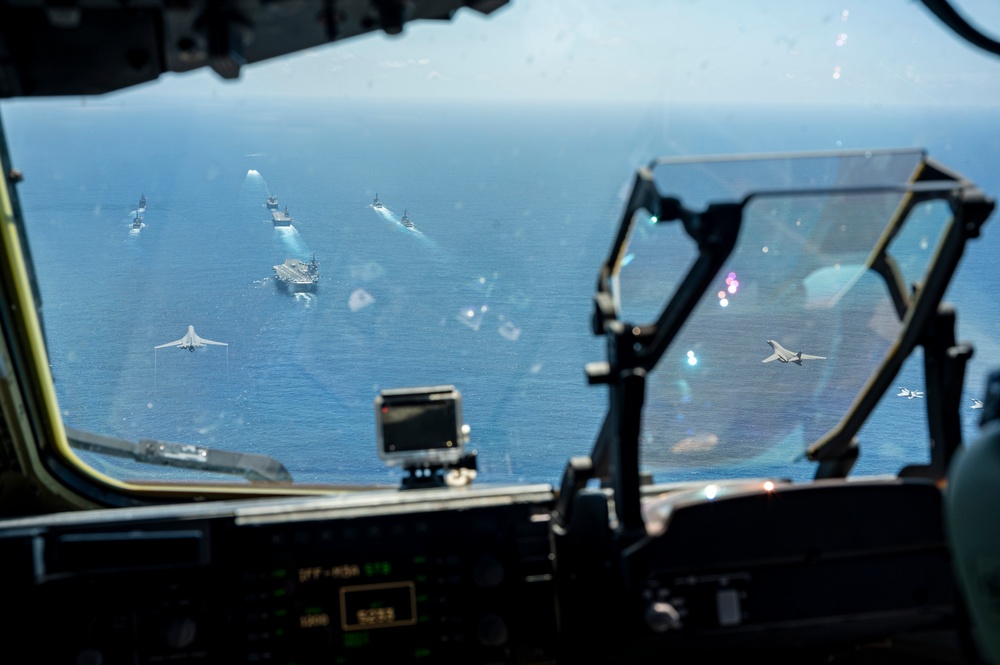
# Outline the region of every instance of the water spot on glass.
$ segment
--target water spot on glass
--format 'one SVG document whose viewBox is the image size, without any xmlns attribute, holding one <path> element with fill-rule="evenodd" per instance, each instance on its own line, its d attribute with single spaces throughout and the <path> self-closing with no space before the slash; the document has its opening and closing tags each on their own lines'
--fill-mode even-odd
<svg viewBox="0 0 1000 665">
<path fill-rule="evenodd" d="M 376 300 L 373 296 L 361 287 L 352 292 L 348 301 L 348 306 L 352 312 L 356 312 L 372 304 Z"/>
<path fill-rule="evenodd" d="M 510 341 L 517 341 L 521 333 L 521 329 L 508 320 L 501 324 L 498 330 L 501 336 Z"/>
</svg>

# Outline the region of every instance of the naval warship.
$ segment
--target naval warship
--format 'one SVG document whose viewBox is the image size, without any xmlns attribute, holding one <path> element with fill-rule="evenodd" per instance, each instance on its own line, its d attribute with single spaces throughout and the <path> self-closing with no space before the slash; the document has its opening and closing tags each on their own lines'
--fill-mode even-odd
<svg viewBox="0 0 1000 665">
<path fill-rule="evenodd" d="M 316 291 L 319 277 L 318 264 L 314 255 L 308 264 L 296 258 L 286 259 L 283 264 L 273 266 L 277 285 L 280 289 L 292 292 Z"/>
<path fill-rule="evenodd" d="M 277 210 L 278 206 L 278 200 L 276 195 L 270 195 L 266 200 L 265 205 L 268 210 Z"/>
<path fill-rule="evenodd" d="M 271 213 L 274 226 L 289 226 L 293 224 L 294 219 L 289 215 L 287 205 L 283 211 L 276 210 L 272 210 Z"/>
</svg>

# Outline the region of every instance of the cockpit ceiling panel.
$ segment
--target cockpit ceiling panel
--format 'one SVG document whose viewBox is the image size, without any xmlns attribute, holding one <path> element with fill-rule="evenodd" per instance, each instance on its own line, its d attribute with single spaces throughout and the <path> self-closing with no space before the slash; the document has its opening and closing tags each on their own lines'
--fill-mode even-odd
<svg viewBox="0 0 1000 665">
<path fill-rule="evenodd" d="M 237 0 L 231 2 L 154 0 L 123 3 L 100 0 L 82 0 L 56 3 L 39 0 L 0 0 L 0 98 L 16 97 L 102 94 L 153 80 L 166 72 L 183 72 L 209 66 L 224 78 L 237 78 L 241 66 L 381 29 L 388 34 L 399 34 L 407 22 L 420 19 L 449 20 L 459 8 L 468 7 L 486 14 L 505 4 L 507 0 Z"/>
</svg>

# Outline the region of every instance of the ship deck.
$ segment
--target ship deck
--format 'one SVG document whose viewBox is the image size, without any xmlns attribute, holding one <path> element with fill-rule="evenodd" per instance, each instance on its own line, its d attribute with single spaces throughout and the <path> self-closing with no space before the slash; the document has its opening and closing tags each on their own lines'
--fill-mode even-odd
<svg viewBox="0 0 1000 665">
<path fill-rule="evenodd" d="M 317 278 L 309 274 L 307 264 L 297 259 L 288 259 L 285 263 L 277 265 L 273 267 L 275 274 L 280 280 L 296 284 L 311 284 L 317 282 Z"/>
</svg>

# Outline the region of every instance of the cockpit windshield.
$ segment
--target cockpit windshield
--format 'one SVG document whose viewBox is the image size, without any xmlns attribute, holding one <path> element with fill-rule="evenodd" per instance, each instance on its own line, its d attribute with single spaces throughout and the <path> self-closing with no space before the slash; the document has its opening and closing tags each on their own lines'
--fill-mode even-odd
<svg viewBox="0 0 1000 665">
<path fill-rule="evenodd" d="M 649 325 L 664 312 L 657 325 L 669 329 L 679 296 L 697 280 L 697 261 L 712 253 L 712 236 L 733 233 L 734 241 L 702 298 L 662 354 L 635 364 L 653 370 L 647 383 L 641 441 L 643 461 L 650 470 L 684 469 L 687 475 L 779 474 L 808 447 L 838 427 L 851 406 L 901 343 L 905 324 L 912 323 L 918 299 L 945 257 L 946 237 L 964 223 L 953 195 L 968 184 L 934 169 L 919 151 L 865 151 L 839 153 L 668 159 L 657 160 L 637 179 L 631 201 L 646 201 L 628 220 L 627 242 L 616 248 L 608 285 L 622 321 Z M 919 440 L 927 425 L 899 408 L 922 409 L 924 389 L 900 387 L 896 414 L 869 419 L 867 429 L 881 440 Z M 641 196 L 647 180 L 656 191 L 653 198 Z M 714 222 L 726 228 L 702 230 Z"/>
<path fill-rule="evenodd" d="M 50 364 L 64 423 L 77 431 L 75 452 L 88 467 L 126 481 L 235 483 L 260 480 L 355 487 L 398 484 L 400 471 L 385 466 L 377 453 L 374 400 L 384 389 L 455 385 L 482 482 L 556 482 L 568 458 L 592 449 L 609 406 L 605 389 L 587 385 L 584 366 L 605 356 L 605 342 L 592 331 L 594 284 L 625 209 L 636 169 L 647 165 L 657 188 L 693 210 L 724 201 L 744 202 L 743 223 L 735 249 L 649 379 L 641 433 L 642 465 L 659 481 L 728 476 L 812 477 L 815 467 L 802 452 L 836 426 L 897 339 L 906 313 L 899 308 L 923 279 L 953 215 L 946 187 L 913 187 L 928 154 L 990 192 L 1000 191 L 994 124 L 1000 68 L 947 33 L 925 9 L 906 1 L 875 7 L 804 3 L 714 9 L 697 3 L 514 2 L 489 17 L 460 11 L 449 23 L 413 22 L 400 37 L 369 35 L 247 67 L 238 83 L 223 82 L 210 72 L 165 76 L 153 83 L 102 96 L 5 101 L 0 110 L 12 162 L 24 175 L 17 192 L 40 294 Z M 623 320 L 639 325 L 656 319 L 698 255 L 698 246 L 679 224 L 664 224 L 646 209 L 636 220 L 613 280 Z M 918 348 L 858 435 L 864 451 L 855 472 L 890 473 L 927 459 L 923 360 Z M 994 279 L 996 242 L 988 231 L 969 250 L 946 298 L 957 305 L 960 334 L 978 349 L 967 374 L 961 420 L 971 435 L 984 376 L 1000 356 Z M 818 150 L 806 158 L 728 159 L 724 155 Z"/>
</svg>

